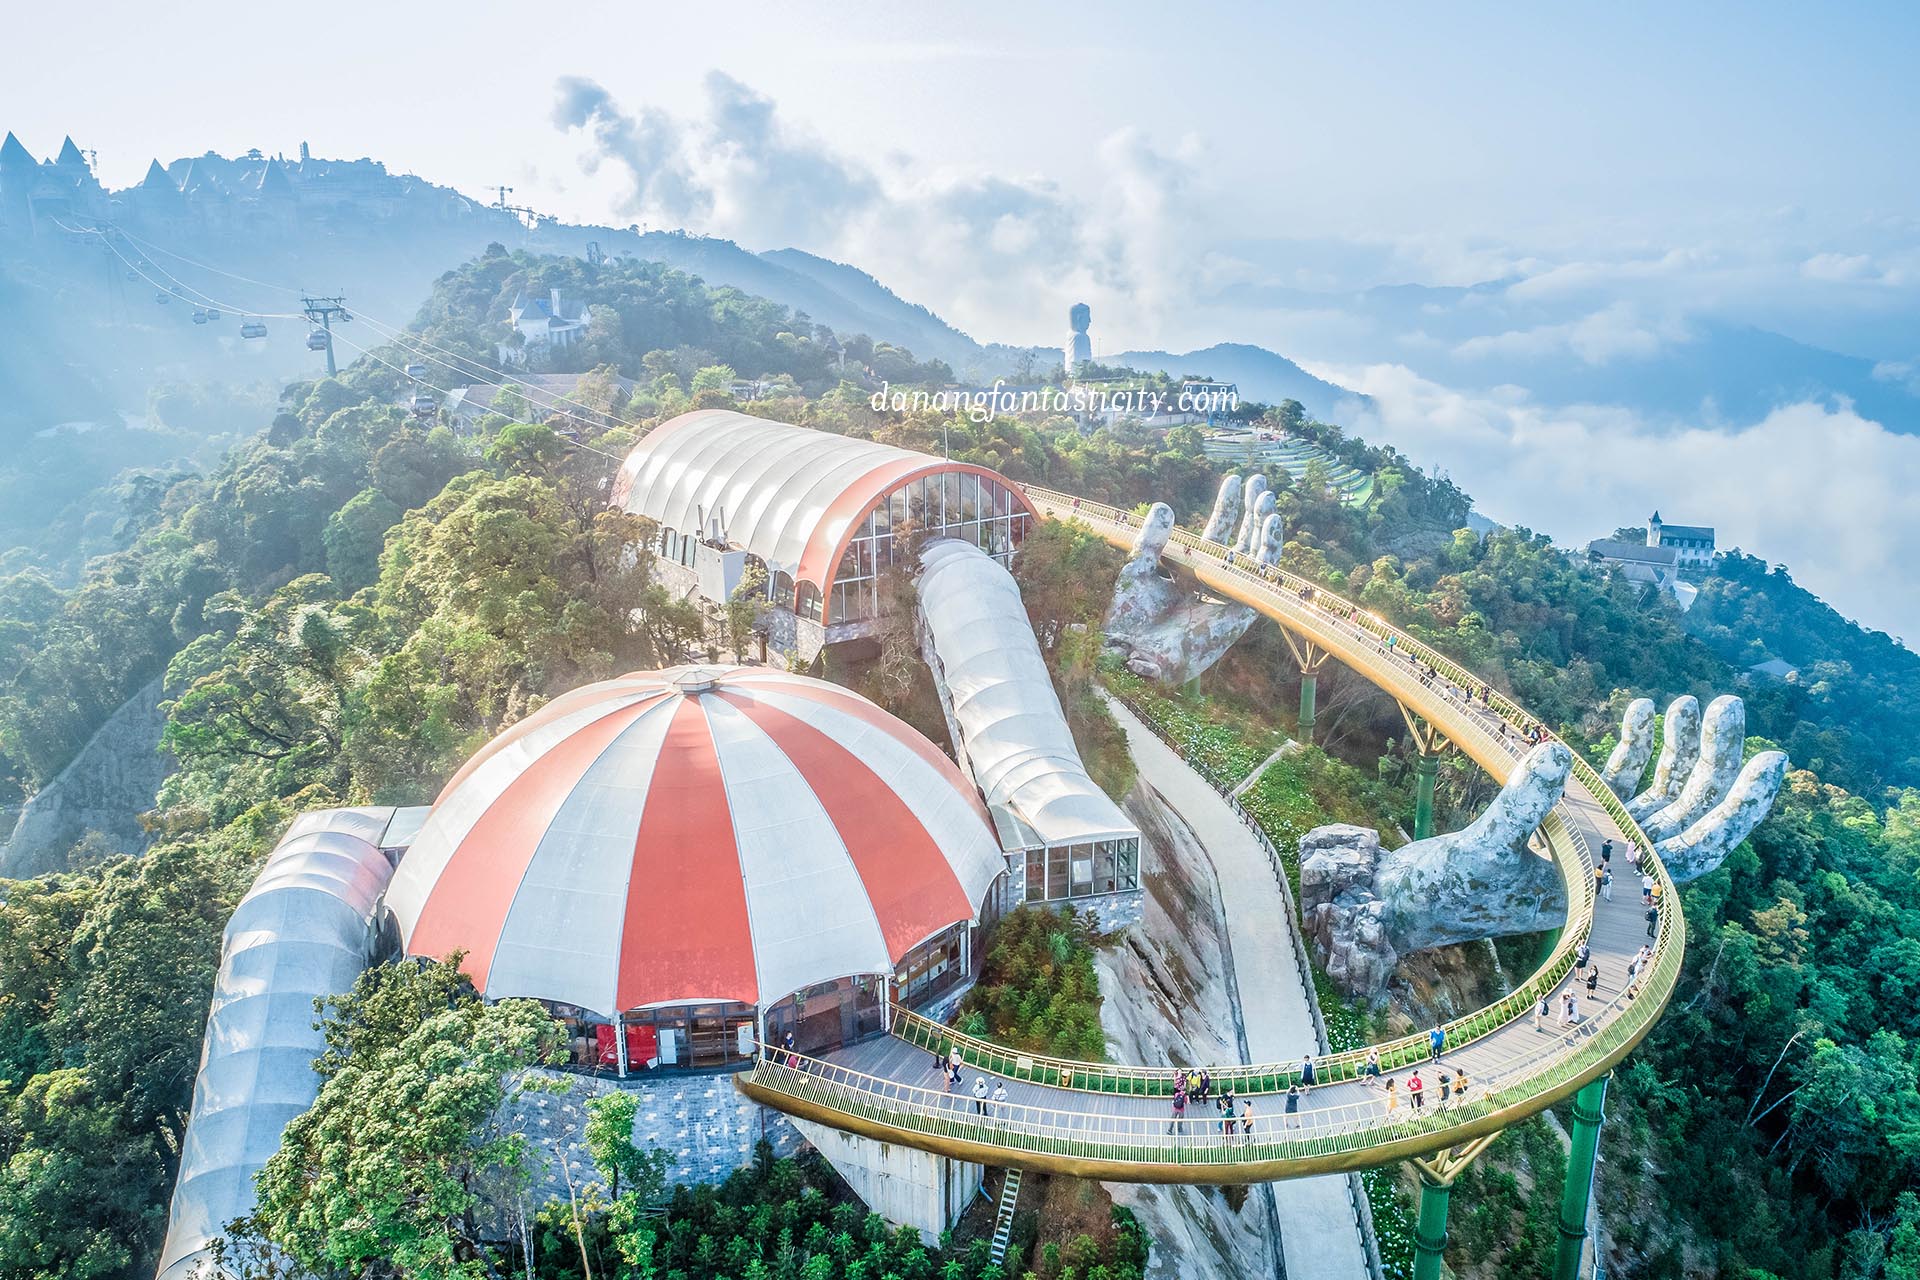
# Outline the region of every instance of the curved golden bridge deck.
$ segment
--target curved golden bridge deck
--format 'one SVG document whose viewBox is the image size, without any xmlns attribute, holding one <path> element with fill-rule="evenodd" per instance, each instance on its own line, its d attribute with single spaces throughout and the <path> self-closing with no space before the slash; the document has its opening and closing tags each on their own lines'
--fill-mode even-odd
<svg viewBox="0 0 1920 1280">
<path fill-rule="evenodd" d="M 1431 1061 L 1425 1034 L 1373 1046 L 1402 1087 L 1396 1110 L 1360 1079 L 1365 1050 L 1315 1058 L 1317 1083 L 1290 1118 L 1280 1097 L 1298 1078 L 1299 1062 L 1210 1066 L 1214 1086 L 1254 1102 L 1252 1133 L 1227 1133 L 1212 1103 L 1192 1103 L 1183 1122 L 1171 1119 L 1172 1069 L 1069 1061 L 1014 1053 L 895 1009 L 891 1035 L 851 1047 L 826 1059 L 764 1059 L 735 1080 L 743 1091 L 771 1108 L 847 1131 L 975 1162 L 1117 1181 L 1215 1184 L 1267 1181 L 1375 1166 L 1473 1144 L 1569 1096 L 1610 1069 L 1651 1029 L 1674 990 L 1681 967 L 1685 930 L 1673 885 L 1645 836 L 1592 767 L 1576 754 L 1573 777 L 1540 833 L 1565 882 L 1569 908 L 1561 938 L 1543 966 L 1503 1000 L 1447 1024 L 1445 1063 L 1470 1077 L 1468 1094 L 1443 1106 L 1429 1070 L 1424 1109 L 1414 1110 L 1403 1088 L 1408 1070 Z M 1535 722 L 1523 708 L 1490 690 L 1486 708 L 1476 702 L 1482 682 L 1439 654 L 1347 602 L 1283 570 L 1227 560 L 1227 548 L 1176 528 L 1166 550 L 1214 592 L 1252 606 L 1369 679 L 1503 783 L 1525 749 L 1519 731 Z M 1139 530 L 1137 517 L 1064 494 L 1029 488 L 1036 507 L 1052 517 L 1079 520 L 1112 543 L 1129 547 Z M 1649 939 L 1630 861 L 1634 849 L 1664 890 L 1654 956 L 1631 996 L 1624 988 L 1627 965 Z M 1007 1100 L 981 1110 L 969 1092 L 945 1092 L 938 1062 L 956 1044 L 971 1067 L 1006 1087 Z M 1583 938 L 1602 972 L 1597 999 L 1577 987 L 1581 1020 L 1571 1029 L 1560 1024 L 1559 999 Z M 1596 901 L 1592 869 L 1601 840 L 1611 838 L 1620 853 L 1617 900 Z M 1552 1015 L 1537 1029 L 1534 1008 L 1546 993 L 1554 994 Z M 1439 673 L 1430 685 L 1411 666 L 1416 657 Z"/>
</svg>

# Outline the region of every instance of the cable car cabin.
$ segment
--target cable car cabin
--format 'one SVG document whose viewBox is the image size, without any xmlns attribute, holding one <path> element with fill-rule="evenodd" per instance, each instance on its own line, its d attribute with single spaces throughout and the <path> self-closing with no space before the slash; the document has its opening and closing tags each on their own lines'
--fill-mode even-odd
<svg viewBox="0 0 1920 1280">
<path fill-rule="evenodd" d="M 315 351 L 325 351 L 331 343 L 328 334 L 322 329 L 313 329 L 306 340 L 307 349 Z"/>
<path fill-rule="evenodd" d="M 172 296 L 163 290 L 157 292 L 155 296 L 156 303 L 163 305 L 170 303 Z"/>
<path fill-rule="evenodd" d="M 210 307 L 205 310 L 205 314 L 207 321 L 211 322 L 219 320 L 224 314 L 215 308 Z"/>
<path fill-rule="evenodd" d="M 267 326 L 260 320 L 245 320 L 240 327 L 240 336 L 244 339 L 261 339 L 267 337 Z"/>
<path fill-rule="evenodd" d="M 196 310 L 192 316 L 192 322 L 197 325 L 204 325 L 208 323 L 209 317 L 207 312 L 203 310 Z"/>
<path fill-rule="evenodd" d="M 417 381 L 423 379 L 427 373 L 427 366 L 422 363 L 410 363 L 405 366 L 406 376 Z"/>
<path fill-rule="evenodd" d="M 431 415 L 437 409 L 436 399 L 430 394 L 422 392 L 415 394 L 411 400 L 411 409 L 416 414 Z"/>
</svg>

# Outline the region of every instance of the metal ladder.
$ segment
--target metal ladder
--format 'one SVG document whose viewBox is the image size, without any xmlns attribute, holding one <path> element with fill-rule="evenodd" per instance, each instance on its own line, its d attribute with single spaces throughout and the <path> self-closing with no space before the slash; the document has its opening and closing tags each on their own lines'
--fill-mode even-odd
<svg viewBox="0 0 1920 1280">
<path fill-rule="evenodd" d="M 990 1262 L 996 1266 L 1004 1263 L 1010 1240 L 1014 1217 L 1022 1182 L 1022 1169 L 1009 1167 L 1004 1173 L 995 1226 L 990 1249 Z"/>
</svg>

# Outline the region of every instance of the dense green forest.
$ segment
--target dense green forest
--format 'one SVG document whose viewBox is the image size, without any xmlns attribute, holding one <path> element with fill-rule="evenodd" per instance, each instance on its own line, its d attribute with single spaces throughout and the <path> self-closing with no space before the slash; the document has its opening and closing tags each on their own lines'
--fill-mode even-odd
<svg viewBox="0 0 1920 1280">
<path fill-rule="evenodd" d="M 654 584 L 643 522 L 604 509 L 603 481 L 638 428 L 692 405 L 725 405 L 734 375 L 773 386 L 755 412 L 976 461 L 1013 476 L 1128 505 L 1165 499 L 1188 521 L 1210 504 L 1216 477 L 1195 430 L 877 413 L 867 407 L 867 379 L 942 381 L 946 370 L 653 264 L 528 258 L 498 250 L 443 277 L 417 321 L 438 347 L 485 367 L 515 292 L 559 286 L 588 303 L 592 329 L 579 357 L 594 418 L 577 441 L 533 421 L 508 393 L 473 438 L 415 425 L 402 408 L 412 347 L 384 347 L 331 378 L 287 386 L 267 422 L 204 475 L 158 468 L 105 524 L 106 549 L 71 586 L 32 569 L 0 579 L 0 754 L 17 791 L 44 785 L 127 695 L 164 673 L 168 743 L 180 762 L 151 820 L 157 843 L 139 859 L 86 857 L 65 874 L 6 885 L 0 905 L 0 1277 L 122 1277 L 149 1270 L 160 1237 L 224 918 L 293 812 L 323 804 L 425 800 L 478 743 L 566 688 L 624 670 L 732 648 L 726 628 Z M 1800 770 L 1774 816 L 1724 868 L 1688 888 L 1689 969 L 1676 1007 L 1618 1076 L 1602 1191 L 1610 1232 L 1630 1243 L 1643 1276 L 1902 1276 L 1920 1272 L 1920 1136 L 1920 799 L 1911 748 L 1920 681 L 1912 654 L 1854 630 L 1774 570 L 1732 559 L 1687 618 L 1524 530 L 1467 533 L 1465 495 L 1394 451 L 1370 447 L 1283 406 L 1268 413 L 1375 476 L 1375 500 L 1349 508 L 1314 475 L 1280 486 L 1289 566 L 1346 593 L 1479 670 L 1578 742 L 1603 749 L 1624 697 L 1745 691 L 1754 734 L 1788 745 Z M 738 1277 L 820 1262 L 820 1275 L 867 1275 L 901 1243 L 806 1197 L 815 1174 L 773 1162 L 723 1188 L 673 1200 L 694 1249 L 741 1250 Z M 1109 554 L 1049 533 L 1017 567 L 1037 631 L 1102 780 L 1122 791 L 1130 776 L 1093 698 L 1100 596 L 1085 585 Z M 1372 813 L 1398 805 L 1393 706 L 1332 672 L 1322 680 L 1325 762 Z M 1287 707 L 1293 689 L 1271 629 L 1256 629 L 1221 678 L 1240 707 Z M 491 1064 L 507 1040 L 537 1058 L 539 1036 L 472 1010 L 436 1023 L 456 1062 Z M 1761 650 L 1800 666 L 1799 682 L 1747 687 L 1738 677 Z M 915 692 L 856 672 L 866 690 L 909 713 Z M 983 1275 L 966 1260 L 924 1252 L 936 1275 Z M 1078 1276 L 1126 1274 L 1127 1258 L 1077 1260 Z M 382 1082 L 362 1076 L 336 1092 L 376 1098 Z M 410 1275 L 454 1274 L 428 1253 Z M 326 1272 L 353 1272 L 349 1259 L 314 1257 Z M 687 1275 L 726 1273 L 689 1254 Z"/>
</svg>

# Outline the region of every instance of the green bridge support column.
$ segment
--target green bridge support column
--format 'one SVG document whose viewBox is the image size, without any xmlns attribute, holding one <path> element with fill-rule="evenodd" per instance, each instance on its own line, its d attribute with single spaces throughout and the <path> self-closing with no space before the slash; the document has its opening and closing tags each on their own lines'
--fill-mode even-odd
<svg viewBox="0 0 1920 1280">
<path fill-rule="evenodd" d="M 1423 752 L 1415 760 L 1416 786 L 1416 803 L 1413 838 L 1417 840 L 1426 839 L 1432 835 L 1436 783 L 1439 760 L 1437 753 Z"/>
<path fill-rule="evenodd" d="M 1440 1280 L 1443 1254 L 1447 1243 L 1447 1222 L 1452 1184 L 1433 1178 L 1422 1168 L 1417 1223 L 1414 1235 L 1412 1280 Z"/>
<path fill-rule="evenodd" d="M 1587 1233 L 1586 1224 L 1608 1077 L 1603 1075 L 1582 1088 L 1574 1100 L 1570 1150 L 1558 1223 L 1558 1238 L 1553 1276 L 1555 1280 L 1578 1280 Z"/>
<path fill-rule="evenodd" d="M 1300 740 L 1303 744 L 1312 744 L 1313 738 L 1317 689 L 1317 671 L 1302 671 L 1298 724 L 1297 724 Z"/>
</svg>

